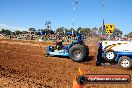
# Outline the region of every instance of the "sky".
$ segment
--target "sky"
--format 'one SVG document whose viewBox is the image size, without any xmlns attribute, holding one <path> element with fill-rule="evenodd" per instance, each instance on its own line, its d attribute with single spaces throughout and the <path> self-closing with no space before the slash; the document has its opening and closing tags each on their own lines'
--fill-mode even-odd
<svg viewBox="0 0 132 88">
<path fill-rule="evenodd" d="M 73 27 L 72 22 L 74 16 L 75 22 L 75 26 L 73 26 L 77 29 L 79 27 L 87 27 L 91 28 L 95 27 L 100 28 L 98 27 L 102 26 L 102 19 L 104 18 L 106 24 L 114 24 L 116 28 L 119 28 L 125 34 L 129 34 L 127 33 L 132 32 L 132 23 L 131 25 L 132 17 L 132 0 L 76 0 L 78 3 L 76 6 L 76 10 L 74 15 L 73 10 L 73 0 L 0 0 L 0 27 L 9 27 L 13 30 L 20 28 L 20 30 L 28 30 L 28 28 L 33 27 L 37 29 L 45 28 L 45 22 L 47 21 L 51 21 L 51 26 L 53 30 L 57 29 L 59 27 L 71 28 Z M 102 1 L 104 2 L 104 6 L 100 3 L 102 3 Z"/>
</svg>

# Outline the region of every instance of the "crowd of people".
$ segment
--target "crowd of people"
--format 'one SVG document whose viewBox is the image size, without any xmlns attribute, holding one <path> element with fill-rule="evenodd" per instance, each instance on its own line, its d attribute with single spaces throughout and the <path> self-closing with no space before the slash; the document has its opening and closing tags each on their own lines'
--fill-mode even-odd
<svg viewBox="0 0 132 88">
<path fill-rule="evenodd" d="M 75 35 L 69 34 L 70 35 L 64 34 L 66 35 L 62 34 L 49 34 L 41 35 L 29 34 L 31 35 L 26 35 L 12 36 L 13 35 L 9 36 L 5 36 L 1 35 L 0 36 L 4 38 L 5 37 L 9 38 L 10 39 L 14 39 L 12 38 L 19 39 L 30 40 L 34 40 L 41 39 L 43 41 L 50 41 L 48 40 L 53 41 L 55 40 L 59 37 L 57 36 L 61 37 L 61 39 L 65 42 L 72 42 L 72 40 L 74 40 L 76 38 Z M 124 37 L 114 37 L 116 36 L 112 37 L 106 36 L 97 35 L 93 34 L 95 35 L 90 34 L 92 35 L 88 34 L 83 34 L 85 40 L 86 39 L 88 38 L 86 37 L 97 37 L 101 39 L 99 40 L 103 40 L 116 41 L 132 41 L 132 38 Z"/>
</svg>

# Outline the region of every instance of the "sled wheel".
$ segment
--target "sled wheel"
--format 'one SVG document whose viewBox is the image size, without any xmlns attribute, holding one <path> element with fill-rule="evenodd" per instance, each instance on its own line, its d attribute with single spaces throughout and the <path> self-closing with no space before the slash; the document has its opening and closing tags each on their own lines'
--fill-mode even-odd
<svg viewBox="0 0 132 88">
<path fill-rule="evenodd" d="M 114 61 L 115 57 L 116 57 L 116 53 L 112 50 L 109 50 L 105 52 L 105 54 L 104 58 L 108 61 Z"/>
<path fill-rule="evenodd" d="M 72 60 L 76 62 L 80 62 L 84 60 L 86 55 L 86 49 L 83 45 L 77 44 L 73 46 L 72 46 L 69 51 L 69 56 L 71 59 Z"/>
<path fill-rule="evenodd" d="M 129 57 L 125 56 L 123 56 L 119 58 L 118 63 L 121 68 L 126 69 L 130 69 L 132 66 L 132 62 Z"/>
<path fill-rule="evenodd" d="M 45 57 L 48 57 L 49 56 L 48 51 L 48 47 L 46 47 L 45 50 L 45 55 L 44 53 Z"/>
<path fill-rule="evenodd" d="M 46 54 L 45 57 L 48 57 L 50 55 Z"/>
</svg>

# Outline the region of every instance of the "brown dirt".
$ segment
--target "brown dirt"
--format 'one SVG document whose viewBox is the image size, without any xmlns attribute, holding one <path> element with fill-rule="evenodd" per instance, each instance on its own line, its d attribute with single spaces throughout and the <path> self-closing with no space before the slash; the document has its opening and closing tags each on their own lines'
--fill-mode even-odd
<svg viewBox="0 0 132 88">
<path fill-rule="evenodd" d="M 78 68 L 80 67 L 85 70 L 87 74 L 130 74 L 132 77 L 132 70 L 124 70 L 120 68 L 116 67 L 108 66 L 110 67 L 102 67 L 104 66 L 96 67 L 95 64 L 95 59 L 96 51 L 97 47 L 93 44 L 88 43 L 90 50 L 90 61 L 88 61 L 81 63 L 72 62 L 70 59 L 55 57 L 44 57 L 44 52 L 45 52 L 43 48 L 48 45 L 52 45 L 54 44 L 46 43 L 42 43 L 31 41 L 21 41 L 4 39 L 0 39 L 0 88 L 71 88 L 73 79 L 74 79 L 78 72 Z M 85 88 L 130 88 L 132 85 L 132 83 L 128 84 L 88 84 L 83 87 Z"/>
</svg>

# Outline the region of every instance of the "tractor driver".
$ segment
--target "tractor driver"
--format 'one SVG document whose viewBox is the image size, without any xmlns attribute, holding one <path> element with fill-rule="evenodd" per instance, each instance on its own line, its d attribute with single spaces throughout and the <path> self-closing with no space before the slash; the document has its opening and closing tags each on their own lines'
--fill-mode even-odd
<svg viewBox="0 0 132 88">
<path fill-rule="evenodd" d="M 57 50 L 61 50 L 63 46 L 62 43 L 63 42 L 60 36 L 57 38 L 56 44 L 56 48 Z"/>
</svg>

